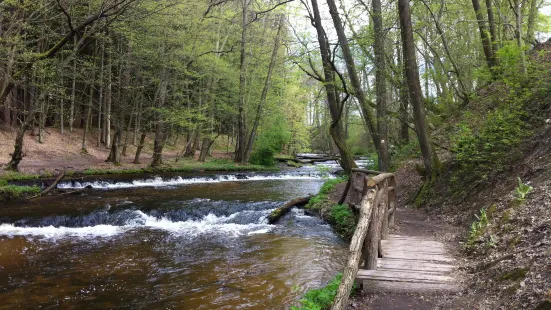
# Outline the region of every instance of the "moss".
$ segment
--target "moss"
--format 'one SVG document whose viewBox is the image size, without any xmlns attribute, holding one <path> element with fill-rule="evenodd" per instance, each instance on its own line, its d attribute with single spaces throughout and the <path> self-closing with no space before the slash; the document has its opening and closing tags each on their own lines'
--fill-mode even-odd
<svg viewBox="0 0 551 310">
<path fill-rule="evenodd" d="M 41 188 L 37 186 L 27 186 L 9 185 L 0 186 L 0 201 L 4 201 L 13 200 L 21 197 L 27 195 L 32 195 L 40 193 Z"/>
<path fill-rule="evenodd" d="M 501 275 L 499 278 L 500 281 L 511 281 L 516 282 L 520 281 L 525 278 L 529 270 L 528 268 L 516 268 L 512 270 Z"/>
</svg>

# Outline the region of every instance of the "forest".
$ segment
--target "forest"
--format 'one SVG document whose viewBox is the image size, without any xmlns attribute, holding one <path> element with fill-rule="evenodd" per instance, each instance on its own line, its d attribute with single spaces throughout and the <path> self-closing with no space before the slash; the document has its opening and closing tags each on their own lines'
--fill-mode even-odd
<svg viewBox="0 0 551 310">
<path fill-rule="evenodd" d="M 404 194 L 398 193 L 401 206 L 415 206 L 442 222 L 469 230 L 467 238 L 457 237 L 467 261 L 474 266 L 480 256 L 491 262 L 482 269 L 475 266 L 472 294 L 496 307 L 511 302 L 516 308 L 551 309 L 551 295 L 549 263 L 549 204 L 549 139 L 551 119 L 551 2 L 546 0 L 98 0 L 2 0 L 0 8 L 0 201 L 26 196 L 39 197 L 50 182 L 37 183 L 63 173 L 55 183 L 63 196 L 94 188 L 100 181 L 85 179 L 91 175 L 190 172 L 200 179 L 205 171 L 284 171 L 305 168 L 300 156 L 322 156 L 338 163 L 340 170 L 305 207 L 333 225 L 337 234 L 349 242 L 358 223 L 357 214 L 332 200 L 343 190 L 337 185 L 349 179 L 361 160 L 370 162 L 369 171 L 394 172 Z M 324 289 L 307 293 L 296 309 L 328 309 L 340 280 L 334 280 Z M 497 274 L 491 268 L 512 258 L 494 259 L 511 251 L 527 259 L 507 266 Z M 132 188 L 136 183 L 108 183 L 101 189 Z M 0 223 L 24 215 L 5 215 L 0 210 Z M 538 235 L 531 242 L 522 238 L 523 230 Z M 66 175 L 83 177 L 77 181 L 62 182 Z M 204 182 L 235 180 L 230 176 L 218 177 Z M 139 196 L 152 198 L 162 194 L 151 191 Z M 318 167 L 312 170 L 323 175 L 329 168 Z M 246 212 L 259 211 L 252 206 L 242 206 Z M 230 221 L 232 213 L 215 215 Z M 251 189 L 247 196 L 266 189 Z M 514 195 L 514 202 L 499 200 Z M 533 204 L 532 215 L 523 209 Z M 483 282 L 483 274 L 495 283 Z M 239 178 L 254 180 L 247 173 Z M 200 220 L 184 217 L 181 222 Z"/>
<path fill-rule="evenodd" d="M 3 126 L 17 132 L 7 169 L 16 170 L 24 155 L 24 136 L 29 130 L 39 143 L 48 144 L 47 128 L 57 128 L 61 134 L 72 134 L 75 128 L 82 129 L 81 150 L 85 154 L 91 143 L 89 135 L 94 134 L 95 145 L 111 149 L 106 161 L 117 164 L 128 155 L 127 145 L 135 145 L 134 162 L 138 163 L 147 135 L 153 139 L 151 167 L 163 164 L 163 150 L 167 142 L 179 145 L 179 155 L 189 157 L 200 149 L 199 161 L 205 161 L 215 141 L 225 139 L 236 163 L 261 162 L 277 153 L 291 155 L 305 151 L 338 152 L 343 168 L 349 171 L 354 155 L 376 155 L 380 171 L 388 171 L 390 155 L 412 140 L 418 141 L 427 175 L 438 169 L 437 149 L 446 147 L 434 141 L 439 128 L 473 100 L 477 89 L 520 68 L 521 76 L 528 77 L 530 65 L 525 53 L 537 42 L 537 35 L 548 28 L 548 19 L 539 12 L 545 3 L 541 0 L 468 2 L 419 1 L 414 3 L 347 1 L 321 3 L 304 1 L 146 1 L 140 0 L 106 1 L 3 1 L 2 6 L 2 92 L 0 97 Z"/>
</svg>

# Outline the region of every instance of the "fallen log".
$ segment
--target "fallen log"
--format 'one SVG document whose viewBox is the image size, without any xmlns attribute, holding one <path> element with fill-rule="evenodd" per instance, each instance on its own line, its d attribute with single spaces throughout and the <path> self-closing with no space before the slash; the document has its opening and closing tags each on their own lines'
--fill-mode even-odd
<svg viewBox="0 0 551 310">
<path fill-rule="evenodd" d="M 49 192 L 57 186 L 57 185 L 65 175 L 65 171 L 61 171 L 63 172 L 57 177 L 53 183 L 44 190 L 38 194 L 30 197 L 28 199 L 30 200 L 41 196 L 48 193 Z"/>
<path fill-rule="evenodd" d="M 282 206 L 271 212 L 271 214 L 267 217 L 268 221 L 269 224 L 273 224 L 277 222 L 281 217 L 288 213 L 291 209 L 292 208 L 296 206 L 303 206 L 307 204 L 313 196 L 306 196 L 308 197 L 303 197 L 294 199 L 286 203 Z"/>
</svg>

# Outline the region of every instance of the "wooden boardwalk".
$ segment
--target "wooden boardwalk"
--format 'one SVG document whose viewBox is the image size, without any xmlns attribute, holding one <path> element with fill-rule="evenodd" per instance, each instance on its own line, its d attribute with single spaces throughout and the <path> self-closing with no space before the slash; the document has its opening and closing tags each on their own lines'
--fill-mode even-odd
<svg viewBox="0 0 551 310">
<path fill-rule="evenodd" d="M 458 281 L 454 278 L 455 260 L 450 256 L 442 243 L 422 237 L 413 237 L 397 235 L 390 235 L 387 240 L 382 240 L 382 258 L 377 259 L 377 270 L 370 270 L 360 269 L 357 274 L 356 281 L 363 283 L 364 290 L 371 292 L 389 291 L 398 292 L 417 292 L 422 293 L 440 291 L 454 292 L 459 290 Z"/>
</svg>

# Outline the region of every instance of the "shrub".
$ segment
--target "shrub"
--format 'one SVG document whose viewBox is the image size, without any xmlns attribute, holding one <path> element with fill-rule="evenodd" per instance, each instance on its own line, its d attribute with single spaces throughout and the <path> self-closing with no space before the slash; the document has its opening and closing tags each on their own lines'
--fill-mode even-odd
<svg viewBox="0 0 551 310">
<path fill-rule="evenodd" d="M 250 162 L 253 164 L 257 165 L 270 166 L 274 166 L 275 164 L 274 155 L 276 152 L 273 148 L 269 147 L 261 147 L 253 152 L 251 155 Z"/>
<path fill-rule="evenodd" d="M 480 126 L 479 130 L 473 130 L 472 127 L 464 123 L 459 124 L 457 133 L 451 138 L 454 143 L 453 151 L 459 168 L 456 172 L 455 177 L 456 181 L 460 179 L 466 182 L 472 181 L 473 179 L 486 178 L 487 174 L 492 171 L 501 171 L 508 163 L 517 158 L 521 154 L 519 146 L 523 140 L 529 133 L 526 125 L 522 118 L 524 114 L 518 107 L 509 107 L 505 108 L 498 108 L 488 114 L 487 118 Z"/>
</svg>

